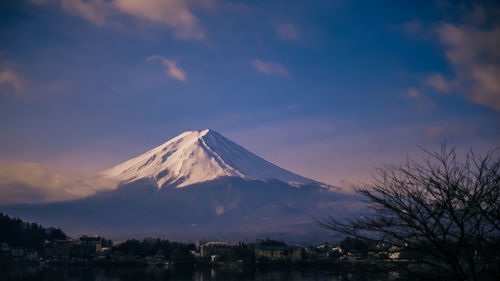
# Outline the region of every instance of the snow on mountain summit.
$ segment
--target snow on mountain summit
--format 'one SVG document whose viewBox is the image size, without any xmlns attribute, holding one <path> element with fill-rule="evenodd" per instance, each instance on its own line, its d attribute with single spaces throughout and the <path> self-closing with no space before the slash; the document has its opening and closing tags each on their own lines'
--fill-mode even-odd
<svg viewBox="0 0 500 281">
<path fill-rule="evenodd" d="M 210 129 L 205 130 L 188 131 L 147 152 L 100 173 L 101 177 L 114 179 L 122 183 L 126 183 L 141 179 L 150 179 L 160 188 L 166 184 L 172 185 L 178 188 L 215 179 L 221 177 L 237 177 L 249 180 L 260 180 L 264 181 L 277 180 L 296 186 L 311 184 L 323 185 L 315 181 L 290 172 L 271 163 L 250 152 L 241 146 Z"/>
</svg>

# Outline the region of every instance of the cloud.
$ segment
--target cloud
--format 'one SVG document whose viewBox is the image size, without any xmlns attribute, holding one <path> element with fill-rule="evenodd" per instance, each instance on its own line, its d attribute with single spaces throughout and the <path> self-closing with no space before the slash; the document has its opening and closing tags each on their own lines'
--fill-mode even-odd
<svg viewBox="0 0 500 281">
<path fill-rule="evenodd" d="M 0 205 L 24 203 L 41 203 L 70 200 L 80 198 L 94 194 L 98 191 L 112 189 L 117 187 L 117 183 L 107 180 L 96 178 L 84 180 L 78 180 L 61 171 L 58 171 L 48 166 L 38 163 L 22 162 L 24 163 L 4 163 L 0 164 Z"/>
<path fill-rule="evenodd" d="M 481 135 L 483 130 L 478 126 L 473 124 L 467 123 L 458 123 L 442 122 L 441 124 L 437 124 L 431 125 L 425 128 L 424 133 L 425 136 L 432 137 L 438 136 L 440 138 L 444 136 L 449 137 L 469 137 Z"/>
<path fill-rule="evenodd" d="M 389 30 L 397 32 L 400 32 L 406 35 L 413 36 L 418 35 L 423 28 L 422 22 L 418 19 L 413 19 L 415 20 L 410 21 L 400 24 L 389 24 L 388 27 Z"/>
<path fill-rule="evenodd" d="M 194 2 L 182 0 L 144 0 L 140 1 L 134 0 L 115 0 L 113 2 L 117 8 L 120 11 L 138 18 L 149 20 L 155 22 L 164 24 L 172 28 L 175 37 L 183 39 L 190 39 L 201 40 L 205 38 L 205 34 L 203 29 L 200 25 L 196 16 L 190 11 L 188 6 Z M 200 3 L 209 1 L 199 1 Z"/>
<path fill-rule="evenodd" d="M 177 63 L 162 56 L 156 55 L 152 55 L 154 56 L 150 56 L 147 60 L 150 61 L 155 60 L 159 60 L 166 68 L 166 75 L 183 82 L 187 80 L 187 78 L 185 72 L 181 69 L 177 67 Z"/>
<path fill-rule="evenodd" d="M 60 4 L 63 10 L 72 14 L 78 16 L 82 17 L 97 25 L 105 25 L 108 15 L 113 11 L 112 6 L 108 2 L 100 0 L 91 1 L 75 0 L 60 0 Z"/>
<path fill-rule="evenodd" d="M 265 62 L 258 59 L 255 59 L 251 61 L 252 65 L 260 72 L 267 75 L 280 75 L 285 76 L 289 73 L 288 72 L 285 68 L 278 63 L 274 62 Z"/>
<path fill-rule="evenodd" d="M 450 89 L 451 85 L 443 78 L 442 74 L 438 73 L 436 73 L 431 75 L 426 79 L 425 84 L 439 91 L 440 92 L 446 92 L 450 91 Z"/>
<path fill-rule="evenodd" d="M 411 34 L 415 34 L 419 32 L 422 28 L 422 24 L 420 20 L 416 19 L 415 20 L 408 22 L 404 23 L 402 27 L 402 28 L 406 33 Z"/>
<path fill-rule="evenodd" d="M 347 193 L 355 194 L 355 190 L 358 189 L 359 189 L 360 185 L 358 184 L 353 183 L 345 179 L 341 179 L 340 182 L 340 188 L 342 192 Z"/>
<path fill-rule="evenodd" d="M 409 88 L 403 92 L 403 96 L 408 99 L 412 100 L 412 101 L 416 106 L 419 111 L 423 112 L 427 112 L 431 111 L 435 109 L 435 105 L 433 101 L 426 95 L 423 93 L 418 89 L 414 87 Z"/>
<path fill-rule="evenodd" d="M 416 88 L 412 87 L 407 90 L 407 97 L 410 98 L 417 98 L 420 94 L 420 93 Z"/>
<path fill-rule="evenodd" d="M 24 87 L 25 82 L 24 81 L 20 76 L 13 71 L 9 69 L 1 72 L 0 73 L 0 85 L 5 84 L 9 85 L 14 88 L 17 92 L 22 92 Z"/>
<path fill-rule="evenodd" d="M 500 111 L 500 71 L 500 23 L 494 9 L 488 15 L 485 9 L 479 9 L 477 5 L 473 11 L 469 12 L 468 22 L 457 24 L 447 23 L 443 23 L 437 28 L 437 32 L 439 40 L 444 47 L 446 57 L 455 72 L 455 89 L 466 96 L 469 100 L 475 103 L 491 107 Z M 483 24 L 489 16 L 493 20 L 487 25 Z"/>
<path fill-rule="evenodd" d="M 137 19 L 145 20 L 157 24 L 164 25 L 171 29 L 175 38 L 191 40 L 201 40 L 205 39 L 205 32 L 198 19 L 191 10 L 192 6 L 201 7 L 206 7 L 211 6 L 212 0 L 198 1 L 172 0 L 142 0 L 140 1 L 134 0 L 38 0 L 30 0 L 34 3 L 39 5 L 48 4 L 59 5 L 64 11 L 83 18 L 97 25 L 104 25 L 118 20 L 119 15 L 125 15 Z"/>
<path fill-rule="evenodd" d="M 401 33 L 405 35 L 410 37 L 414 37 L 424 35 L 422 32 L 424 28 L 424 25 L 420 19 L 413 19 L 413 20 L 399 24 L 389 24 L 388 27 L 389 30 L 395 32 Z"/>
<path fill-rule="evenodd" d="M 298 31 L 294 25 L 290 23 L 286 24 L 283 24 L 276 27 L 277 34 L 280 38 L 288 40 L 297 40 L 299 37 Z"/>
<path fill-rule="evenodd" d="M 51 201 L 50 199 L 58 200 L 72 198 L 69 193 L 64 190 L 64 186 L 68 185 L 72 180 L 42 165 L 35 163 L 17 163 L 15 164 L 2 164 L 0 171 L 0 204 L 28 203 L 43 202 Z"/>
<path fill-rule="evenodd" d="M 424 134 L 427 136 L 437 136 L 441 134 L 442 132 L 442 128 L 440 126 L 434 125 L 430 125 L 432 126 L 429 126 L 425 129 Z"/>
<path fill-rule="evenodd" d="M 490 106 L 500 111 L 500 65 L 489 65 L 485 66 L 477 67 L 471 69 L 471 77 L 476 81 L 469 91 L 469 99 L 474 102 L 480 104 Z"/>
</svg>

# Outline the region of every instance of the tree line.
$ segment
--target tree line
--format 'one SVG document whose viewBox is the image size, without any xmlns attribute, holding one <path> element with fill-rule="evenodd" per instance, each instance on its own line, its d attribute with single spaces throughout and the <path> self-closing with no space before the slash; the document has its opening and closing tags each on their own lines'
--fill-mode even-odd
<svg viewBox="0 0 500 281">
<path fill-rule="evenodd" d="M 17 247 L 31 249 L 41 251 L 45 240 L 51 241 L 67 239 L 67 236 L 63 231 L 58 228 L 49 227 L 47 228 L 35 223 L 31 223 L 25 222 L 18 218 L 12 218 L 7 215 L 0 212 L 0 243 L 6 243 L 11 247 Z"/>
</svg>

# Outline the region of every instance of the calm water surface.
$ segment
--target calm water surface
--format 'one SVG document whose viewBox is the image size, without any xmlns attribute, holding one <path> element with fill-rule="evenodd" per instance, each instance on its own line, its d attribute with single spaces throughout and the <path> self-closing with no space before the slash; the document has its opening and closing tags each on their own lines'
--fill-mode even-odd
<svg viewBox="0 0 500 281">
<path fill-rule="evenodd" d="M 50 281 L 54 280 L 63 281 L 127 281 L 131 280 L 152 281 L 162 280 L 181 281 L 223 281 L 227 280 L 262 281 L 349 281 L 357 281 L 368 280 L 372 281 L 383 280 L 391 280 L 391 274 L 375 277 L 369 274 L 361 272 L 354 273 L 340 272 L 334 272 L 326 270 L 292 270 L 281 269 L 277 270 L 273 269 L 266 270 L 224 269 L 209 269 L 211 268 L 192 270 L 167 270 L 156 267 L 115 267 L 111 268 L 88 266 L 38 266 L 15 265 L 11 266 L 0 266 L 0 280 L 15 280 L 20 281 L 37 280 Z"/>
</svg>

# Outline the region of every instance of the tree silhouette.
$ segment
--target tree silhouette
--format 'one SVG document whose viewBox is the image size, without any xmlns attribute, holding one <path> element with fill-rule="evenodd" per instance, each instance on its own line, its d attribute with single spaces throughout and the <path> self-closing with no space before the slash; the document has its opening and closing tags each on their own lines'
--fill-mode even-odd
<svg viewBox="0 0 500 281">
<path fill-rule="evenodd" d="M 497 151 L 491 150 L 484 156 L 477 155 L 472 150 L 459 160 L 455 147 L 449 148 L 444 144 L 439 151 L 430 151 L 423 149 L 426 153 L 424 160 L 420 162 L 409 159 L 403 164 L 395 165 L 386 165 L 377 172 L 372 183 L 358 188 L 357 192 L 363 196 L 369 211 L 365 214 L 342 222 L 331 217 L 317 220 L 320 225 L 333 231 L 369 241 L 376 242 L 380 250 L 399 253 L 399 259 L 393 258 L 392 262 L 414 276 L 421 279 L 440 280 L 488 280 L 496 278 L 500 272 L 500 161 Z"/>
<path fill-rule="evenodd" d="M 38 224 L 25 222 L 17 218 L 12 218 L 0 212 L 0 243 L 6 243 L 11 247 L 18 247 L 32 249 L 40 251 L 43 249 L 43 244 L 45 240 L 52 241 L 59 240 L 63 240 L 67 238 L 66 234 L 62 230 L 51 227 L 45 228 Z"/>
</svg>

